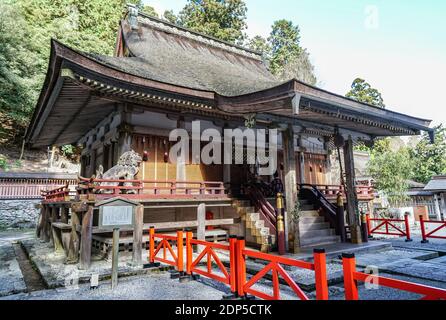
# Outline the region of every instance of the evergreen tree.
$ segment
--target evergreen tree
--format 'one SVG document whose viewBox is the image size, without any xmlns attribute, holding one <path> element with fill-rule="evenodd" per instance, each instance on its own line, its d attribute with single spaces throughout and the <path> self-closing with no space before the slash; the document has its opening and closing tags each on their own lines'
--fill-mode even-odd
<svg viewBox="0 0 446 320">
<path fill-rule="evenodd" d="M 246 20 L 247 7 L 243 0 L 188 0 L 186 5 L 179 14 L 178 20 L 179 24 L 185 27 L 222 40 L 235 43 L 242 43 L 246 37 L 244 32 L 247 27 Z"/>
<path fill-rule="evenodd" d="M 386 108 L 384 102 L 380 92 L 376 89 L 371 87 L 371 85 L 364 80 L 365 79 L 357 78 L 352 82 L 351 89 L 346 95 L 346 97 L 365 103 L 382 108 Z"/>
</svg>

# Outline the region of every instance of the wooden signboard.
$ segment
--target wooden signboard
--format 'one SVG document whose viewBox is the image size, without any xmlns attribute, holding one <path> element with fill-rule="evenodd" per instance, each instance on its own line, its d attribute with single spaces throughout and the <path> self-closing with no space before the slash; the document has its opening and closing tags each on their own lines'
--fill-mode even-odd
<svg viewBox="0 0 446 320">
<path fill-rule="evenodd" d="M 135 209 L 138 204 L 132 201 L 126 199 L 118 198 L 114 198 L 105 201 L 98 204 L 99 210 L 99 221 L 98 225 L 99 229 L 108 229 L 112 230 L 116 228 L 133 228 L 135 223 Z"/>
<path fill-rule="evenodd" d="M 138 203 L 118 197 L 103 201 L 97 205 L 99 209 L 99 223 L 98 225 L 100 229 L 106 229 L 113 230 L 112 261 L 112 290 L 117 286 L 118 278 L 118 266 L 119 242 L 120 228 L 130 228 L 134 230 L 134 244 L 140 237 L 136 233 L 139 228 L 135 228 L 135 210 L 138 205 Z M 141 246 L 140 240 L 138 241 L 139 249 Z"/>
</svg>

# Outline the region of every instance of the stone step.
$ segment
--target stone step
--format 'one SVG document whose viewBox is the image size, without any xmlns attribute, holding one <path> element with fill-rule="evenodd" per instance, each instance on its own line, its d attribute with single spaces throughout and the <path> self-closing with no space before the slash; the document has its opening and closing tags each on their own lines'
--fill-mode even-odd
<svg viewBox="0 0 446 320">
<path fill-rule="evenodd" d="M 312 204 L 308 201 L 310 200 L 303 199 L 299 199 L 299 203 L 302 205 L 305 205 Z"/>
<path fill-rule="evenodd" d="M 324 217 L 319 217 L 321 216 L 315 217 L 304 217 L 306 216 L 299 218 L 299 223 L 302 224 L 309 224 L 320 223 L 325 222 Z"/>
<path fill-rule="evenodd" d="M 312 204 L 301 204 L 300 207 L 300 209 L 305 211 L 306 210 L 314 210 L 314 205 Z"/>
<path fill-rule="evenodd" d="M 251 202 L 248 200 L 234 200 L 233 202 L 233 206 L 236 207 L 247 207 L 251 206 Z"/>
<path fill-rule="evenodd" d="M 302 230 L 300 234 L 301 238 L 308 238 L 317 237 L 330 236 L 335 235 L 335 231 L 336 230 L 327 228 L 328 229 L 311 230 L 307 230 L 303 231 Z"/>
<path fill-rule="evenodd" d="M 299 224 L 299 228 L 300 232 L 304 232 L 310 230 L 318 230 L 331 228 L 329 222 L 319 222 L 321 223 L 317 223 L 305 224 L 301 223 Z"/>
<path fill-rule="evenodd" d="M 247 220 L 246 223 L 247 228 L 254 229 L 258 229 L 264 227 L 265 227 L 265 221 L 260 219 L 261 220 Z"/>
<path fill-rule="evenodd" d="M 309 210 L 305 211 L 301 211 L 301 217 L 319 217 L 319 212 L 315 210 Z"/>
<path fill-rule="evenodd" d="M 269 245 L 270 243 L 269 236 L 257 236 L 255 237 L 256 239 L 256 243 L 260 245 Z"/>
<path fill-rule="evenodd" d="M 260 220 L 260 214 L 257 212 L 248 212 L 250 213 L 246 213 L 246 220 L 249 221 L 255 221 Z"/>
<path fill-rule="evenodd" d="M 250 229 L 253 236 L 268 236 L 270 235 L 269 230 L 269 228 L 265 227 L 261 227 L 263 228 L 254 228 Z"/>
<path fill-rule="evenodd" d="M 256 212 L 254 211 L 256 211 L 254 207 L 250 206 L 246 206 L 242 207 L 236 207 L 238 213 Z"/>
<path fill-rule="evenodd" d="M 304 237 L 300 239 L 301 246 L 304 247 L 311 246 L 324 245 L 341 242 L 340 241 L 340 237 L 335 235 L 331 235 L 333 236 L 310 237 L 306 238 Z"/>
</svg>

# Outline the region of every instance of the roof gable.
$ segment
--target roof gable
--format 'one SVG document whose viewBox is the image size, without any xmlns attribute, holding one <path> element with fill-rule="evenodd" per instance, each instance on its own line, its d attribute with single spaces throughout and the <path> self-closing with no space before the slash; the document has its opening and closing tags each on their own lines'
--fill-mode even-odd
<svg viewBox="0 0 446 320">
<path fill-rule="evenodd" d="M 121 21 L 121 30 L 124 44 L 132 59 L 133 73 L 162 82 L 174 84 L 196 89 L 212 91 L 224 96 L 234 96 L 251 93 L 273 87 L 281 83 L 268 70 L 261 57 L 258 53 L 183 29 L 158 20 L 139 15 L 138 30 L 133 30 L 127 20 Z M 126 68 L 123 58 L 97 57 L 116 68 Z"/>
</svg>

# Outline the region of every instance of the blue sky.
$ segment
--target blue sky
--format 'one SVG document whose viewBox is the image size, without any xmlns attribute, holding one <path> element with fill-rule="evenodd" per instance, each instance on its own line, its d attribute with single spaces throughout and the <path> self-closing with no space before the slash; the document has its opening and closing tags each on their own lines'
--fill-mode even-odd
<svg viewBox="0 0 446 320">
<path fill-rule="evenodd" d="M 315 66 L 318 79 L 318 86 L 336 93 L 345 94 L 356 76 L 364 78 L 381 92 L 388 109 L 423 118 L 434 120 L 434 124 L 446 123 L 446 82 L 443 78 L 446 74 L 446 1 L 440 0 L 318 0 L 246 0 L 248 10 L 247 19 L 249 36 L 259 35 L 268 36 L 273 21 L 284 18 L 288 19 L 299 25 L 301 32 L 301 45 L 307 48 L 310 53 L 311 60 Z M 172 9 L 176 13 L 184 7 L 186 0 L 144 0 L 147 4 L 152 5 L 160 13 L 167 9 Z"/>
</svg>

